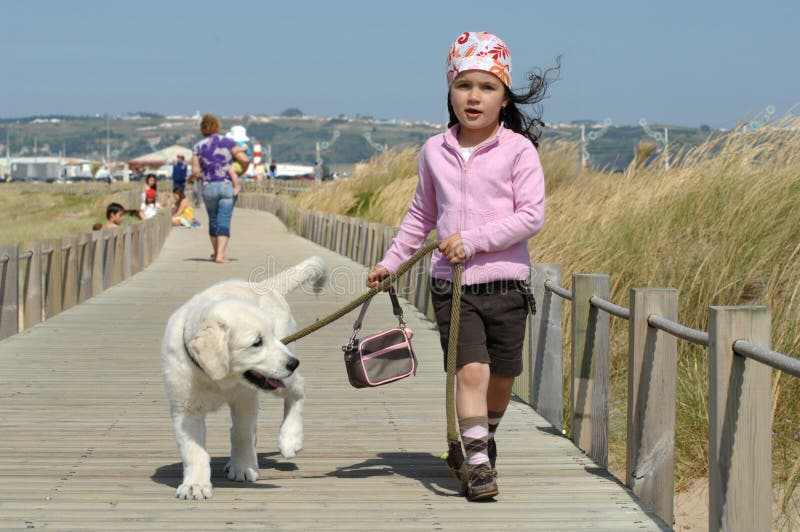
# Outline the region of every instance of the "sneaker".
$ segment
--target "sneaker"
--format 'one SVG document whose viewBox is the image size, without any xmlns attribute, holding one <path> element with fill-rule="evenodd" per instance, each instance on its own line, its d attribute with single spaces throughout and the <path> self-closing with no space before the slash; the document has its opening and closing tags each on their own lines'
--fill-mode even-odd
<svg viewBox="0 0 800 532">
<path fill-rule="evenodd" d="M 496 443 L 494 438 L 490 438 L 488 441 L 488 455 L 492 469 L 495 469 L 496 465 L 497 453 Z"/>
<path fill-rule="evenodd" d="M 469 502 L 493 498 L 498 495 L 499 491 L 495 478 L 496 474 L 493 468 L 486 464 L 481 464 L 477 466 L 468 468 L 467 492 L 466 495 Z"/>
</svg>

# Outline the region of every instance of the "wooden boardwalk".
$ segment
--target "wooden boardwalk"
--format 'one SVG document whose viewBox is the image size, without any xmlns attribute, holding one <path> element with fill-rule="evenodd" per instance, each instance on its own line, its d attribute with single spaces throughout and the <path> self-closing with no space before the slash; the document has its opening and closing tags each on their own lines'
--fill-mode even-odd
<svg viewBox="0 0 800 532">
<path fill-rule="evenodd" d="M 498 433 L 500 498 L 495 502 L 470 504 L 456 495 L 457 486 L 439 455 L 445 449 L 444 380 L 438 336 L 432 323 L 406 308 L 421 366 L 417 376 L 382 388 L 357 390 L 347 384 L 340 348 L 351 332 L 353 314 L 298 342 L 297 351 L 307 384 L 305 450 L 290 461 L 277 453 L 277 432 L 282 403 L 265 395 L 259 420 L 260 481 L 244 484 L 228 481 L 222 471 L 229 453 L 229 420 L 227 408 L 209 416 L 207 441 L 212 460 L 213 499 L 189 502 L 173 498 L 182 472 L 160 376 L 160 342 L 167 317 L 190 296 L 216 281 L 281 269 L 316 253 L 329 264 L 332 284 L 319 296 L 296 291 L 289 299 L 301 327 L 335 310 L 364 291 L 365 268 L 292 234 L 270 213 L 236 210 L 229 255 L 237 260 L 225 266 L 207 261 L 210 250 L 205 229 L 173 229 L 159 258 L 147 270 L 30 330 L 0 342 L 0 529 L 190 530 L 256 529 L 425 530 L 507 529 L 526 530 L 669 530 L 622 486 L 522 402 L 512 402 Z M 392 323 L 389 298 L 373 302 L 365 332 Z"/>
</svg>

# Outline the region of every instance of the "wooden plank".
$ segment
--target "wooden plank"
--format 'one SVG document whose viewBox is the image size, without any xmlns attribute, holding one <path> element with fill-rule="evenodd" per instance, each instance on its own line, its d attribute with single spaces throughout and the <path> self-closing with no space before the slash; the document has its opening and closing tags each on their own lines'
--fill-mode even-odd
<svg viewBox="0 0 800 532">
<path fill-rule="evenodd" d="M 573 441 L 602 467 L 607 466 L 608 397 L 610 364 L 609 359 L 609 315 L 590 305 L 590 297 L 597 296 L 607 300 L 609 296 L 609 279 L 607 275 L 597 274 L 573 274 L 572 287 L 573 294 L 572 313 L 572 366 L 571 379 L 572 417 L 571 428 Z"/>
<path fill-rule="evenodd" d="M 78 269 L 79 275 L 78 298 L 78 303 L 82 303 L 91 297 L 92 293 L 93 275 L 93 259 L 94 247 L 92 243 L 93 235 L 92 231 L 79 234 L 78 251 Z"/>
<path fill-rule="evenodd" d="M 62 259 L 62 309 L 65 310 L 77 304 L 78 300 L 78 282 L 79 278 L 78 261 L 79 250 L 78 247 L 78 236 L 66 237 L 61 239 Z"/>
<path fill-rule="evenodd" d="M 0 339 L 19 333 L 19 273 L 18 250 L 17 245 L 0 246 Z"/>
<path fill-rule="evenodd" d="M 102 229 L 104 255 L 103 253 L 103 291 L 116 284 L 115 279 L 115 265 L 117 261 L 116 255 L 117 247 L 116 243 L 118 231 L 114 229 Z"/>
<path fill-rule="evenodd" d="M 347 384 L 338 348 L 351 333 L 352 317 L 339 320 L 297 343 L 296 350 L 308 388 L 305 410 L 305 450 L 291 460 L 281 458 L 275 449 L 283 405 L 268 393 L 262 395 L 258 426 L 260 481 L 244 484 L 228 481 L 223 470 L 230 450 L 229 415 L 225 408 L 208 416 L 206 441 L 211 457 L 214 498 L 204 501 L 180 501 L 173 498 L 181 472 L 158 362 L 159 346 L 167 318 L 181 302 L 220 279 L 220 266 L 207 262 L 187 263 L 209 244 L 204 231 L 175 231 L 152 267 L 21 335 L 0 342 L 2 443 L 0 447 L 0 529 L 108 530 L 110 522 L 118 530 L 206 529 L 376 530 L 458 530 L 499 526 L 527 530 L 669 530 L 608 474 L 600 470 L 565 438 L 552 434 L 548 423 L 520 401 L 511 403 L 498 433 L 499 504 L 471 504 L 456 495 L 457 485 L 439 456 L 445 446 L 441 351 L 437 332 L 415 312 L 406 312 L 420 363 L 417 376 L 376 389 L 354 390 Z M 332 271 L 363 279 L 364 269 L 346 258 L 313 245 L 289 232 L 272 216 L 244 209 L 236 213 L 242 229 L 231 242 L 231 254 L 239 259 L 224 267 L 226 277 L 245 278 L 268 254 L 287 266 L 319 253 Z M 295 290 L 288 299 L 300 327 L 310 324 L 357 295 L 327 289 L 318 295 Z M 393 321 L 390 304 L 375 304 L 370 309 L 367 326 L 373 331 Z"/>
<path fill-rule="evenodd" d="M 44 282 L 44 319 L 49 319 L 62 311 L 62 274 L 61 270 L 62 264 L 62 255 L 60 239 L 46 239 L 43 244 Z"/>
<path fill-rule="evenodd" d="M 759 362 L 735 354 L 731 348 L 736 340 L 743 340 L 769 348 L 771 344 L 771 312 L 765 307 L 713 307 L 709 308 L 709 528 L 710 532 L 739 530 L 766 531 L 771 529 L 772 489 L 772 466 L 771 455 L 772 441 L 771 414 L 772 368 Z"/>
<path fill-rule="evenodd" d="M 677 379 L 677 338 L 665 332 L 649 326 L 648 316 L 655 315 L 678 322 L 678 291 L 670 288 L 631 288 L 630 293 L 630 322 L 629 326 L 626 464 L 626 483 L 643 502 L 648 505 L 667 523 L 674 522 L 673 507 L 674 491 L 676 393 Z"/>
<path fill-rule="evenodd" d="M 92 252 L 91 256 L 92 262 L 92 287 L 91 292 L 92 296 L 96 296 L 103 291 L 105 258 L 106 248 L 105 250 L 106 243 L 103 231 L 95 231 L 92 235 Z"/>
<path fill-rule="evenodd" d="M 31 257 L 26 260 L 22 269 L 23 277 L 21 286 L 24 309 L 23 312 L 23 321 L 22 328 L 27 329 L 41 322 L 43 318 L 43 298 L 42 257 L 41 253 L 42 245 L 42 241 L 25 241 L 20 247 L 21 254 L 32 253 Z"/>
<path fill-rule="evenodd" d="M 122 254 L 122 280 L 129 278 L 132 274 L 133 269 L 132 262 L 132 234 L 133 234 L 131 226 L 126 226 L 121 229 L 123 239 Z"/>
<path fill-rule="evenodd" d="M 562 313 L 563 299 L 544 289 L 544 282 L 549 279 L 561 287 L 562 271 L 560 264 L 534 264 L 531 268 L 530 282 L 537 304 L 537 314 L 529 316 L 530 340 L 529 348 L 530 358 L 529 370 L 531 399 L 531 405 L 538 413 L 560 431 L 564 429 L 564 418 L 562 392 L 563 374 L 563 336 Z"/>
</svg>

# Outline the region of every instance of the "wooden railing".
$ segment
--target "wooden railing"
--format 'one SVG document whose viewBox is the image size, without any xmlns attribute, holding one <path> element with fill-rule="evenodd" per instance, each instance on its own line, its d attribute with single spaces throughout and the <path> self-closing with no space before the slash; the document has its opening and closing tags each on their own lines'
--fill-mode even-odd
<svg viewBox="0 0 800 532">
<path fill-rule="evenodd" d="M 25 242 L 19 245 L 0 245 L 0 339 L 16 334 L 92 297 L 147 267 L 159 253 L 171 227 L 171 218 L 166 210 L 153 218 L 117 229 L 105 229 L 62 238 Z M 123 191 L 123 203 L 131 208 L 139 207 L 139 191 Z"/>
<path fill-rule="evenodd" d="M 562 287 L 560 264 L 533 264 L 530 279 L 538 305 L 538 314 L 529 317 L 525 372 L 515 380 L 514 392 L 561 432 L 564 428 L 562 300 L 571 301 L 570 429 L 572 441 L 600 466 L 608 467 L 608 409 L 610 378 L 610 316 L 629 321 L 627 411 L 626 485 L 667 523 L 673 523 L 675 429 L 678 338 L 708 347 L 709 401 L 709 531 L 730 530 L 766 531 L 771 529 L 772 488 L 771 429 L 772 367 L 800 377 L 800 360 L 770 350 L 770 311 L 765 307 L 709 307 L 709 332 L 693 330 L 678 323 L 678 291 L 670 288 L 631 288 L 629 309 L 609 302 L 609 276 L 600 274 L 573 274 L 571 291 Z M 282 196 L 262 194 L 244 194 L 240 199 L 240 207 L 271 211 L 300 235 L 368 267 L 382 258 L 397 229 L 359 219 L 298 209 Z M 396 290 L 433 321 L 434 317 L 429 296 L 429 256 L 400 280 Z"/>
<path fill-rule="evenodd" d="M 562 298 L 572 300 L 571 325 L 572 361 L 570 372 L 572 410 L 570 420 L 573 441 L 600 465 L 608 465 L 609 316 L 628 321 L 628 355 L 626 485 L 668 523 L 673 523 L 675 425 L 677 389 L 678 339 L 708 347 L 709 449 L 709 530 L 770 530 L 772 521 L 772 368 L 800 377 L 800 360 L 771 350 L 771 322 L 769 309 L 763 306 L 709 307 L 707 333 L 678 324 L 678 291 L 671 288 L 631 288 L 628 309 L 609 302 L 609 276 L 600 274 L 572 274 L 572 291 L 560 287 L 560 265 L 543 265 L 535 268 L 534 285 L 545 307 Z M 562 357 L 540 347 L 547 339 L 531 351 L 532 365 L 560 366 Z M 561 312 L 548 314 L 532 327 L 534 338 L 543 336 L 541 329 L 556 330 L 561 327 Z M 562 397 L 539 396 L 552 409 Z"/>
<path fill-rule="evenodd" d="M 295 195 L 304 192 L 316 184 L 313 180 L 290 180 L 268 179 L 257 181 L 246 181 L 242 182 L 242 192 L 249 193 L 279 193 Z"/>
</svg>

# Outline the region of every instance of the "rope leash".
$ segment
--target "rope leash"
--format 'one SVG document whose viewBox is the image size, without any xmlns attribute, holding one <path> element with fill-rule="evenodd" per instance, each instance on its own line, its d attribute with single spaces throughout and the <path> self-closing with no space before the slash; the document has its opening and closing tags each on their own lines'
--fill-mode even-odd
<svg viewBox="0 0 800 532">
<path fill-rule="evenodd" d="M 448 340 L 446 390 L 447 446 L 447 450 L 442 456 L 454 477 L 460 481 L 460 491 L 466 493 L 467 472 L 457 423 L 455 401 L 455 373 L 457 357 L 457 341 L 459 333 L 461 296 L 461 282 L 462 264 L 454 265 L 452 300 L 449 335 Z M 282 339 L 281 343 L 287 345 L 300 339 L 339 319 L 387 288 L 426 255 L 438 247 L 439 241 L 434 241 L 425 245 L 416 252 L 391 275 L 369 290 L 337 311 L 298 331 Z"/>
<path fill-rule="evenodd" d="M 427 244 L 416 252 L 392 274 L 383 280 L 377 285 L 366 292 L 337 311 L 298 331 L 280 340 L 282 344 L 287 345 L 337 320 L 387 288 L 392 284 L 401 276 L 407 272 L 411 267 L 429 253 L 438 247 L 439 243 L 438 240 Z"/>
</svg>

